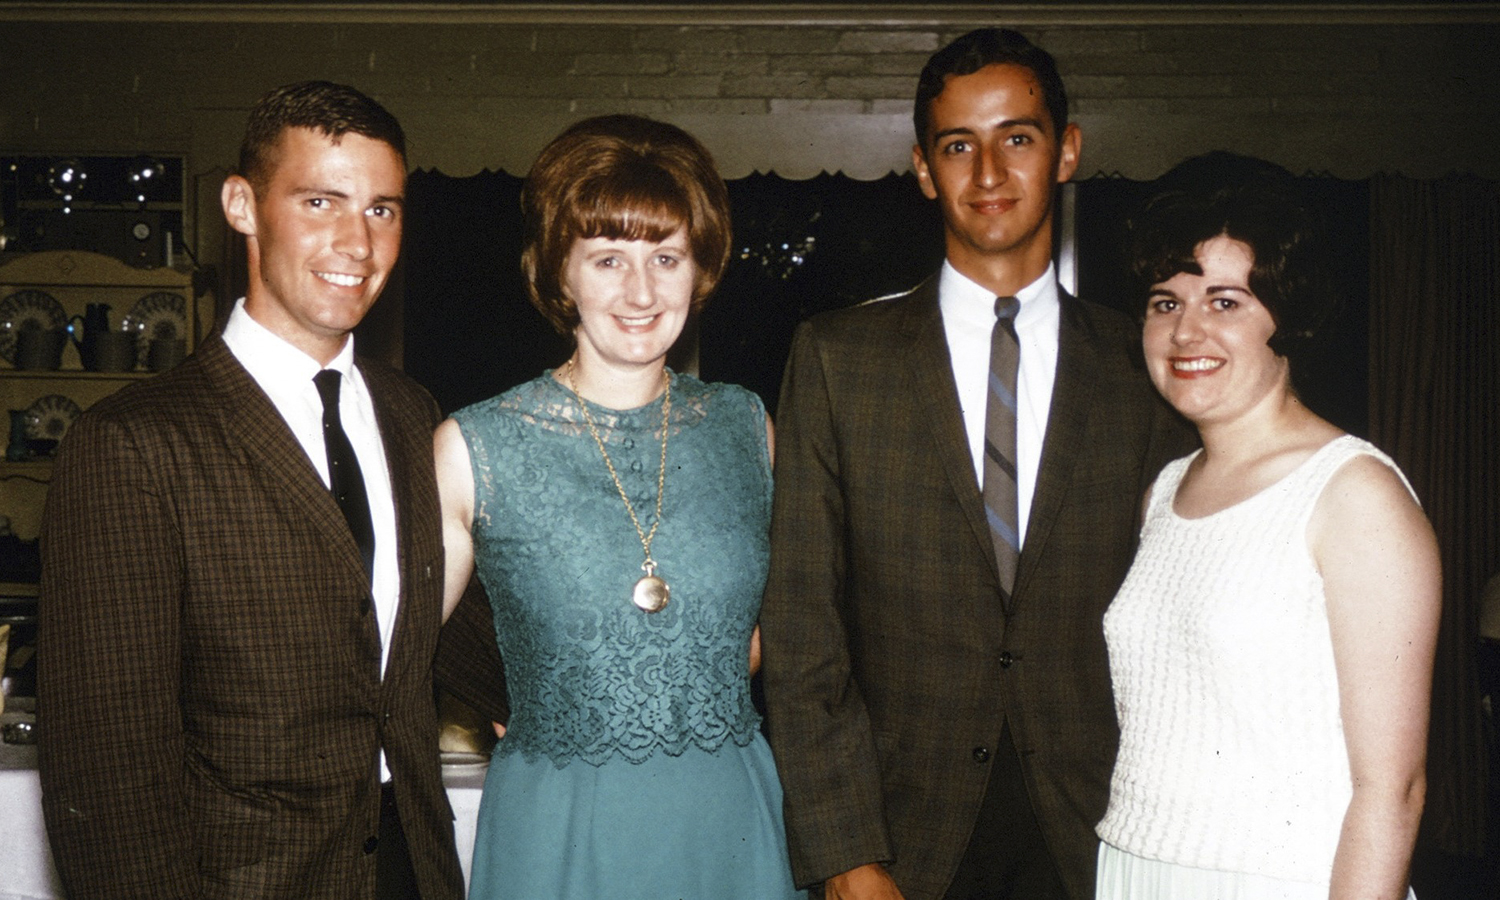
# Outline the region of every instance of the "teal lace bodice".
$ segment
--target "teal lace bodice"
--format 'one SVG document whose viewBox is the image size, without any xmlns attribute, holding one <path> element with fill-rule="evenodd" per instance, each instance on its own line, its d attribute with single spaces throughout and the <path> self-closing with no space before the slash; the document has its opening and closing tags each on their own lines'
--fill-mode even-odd
<svg viewBox="0 0 1500 900">
<path fill-rule="evenodd" d="M 492 602 L 498 644 L 505 663 L 512 719 L 496 753 L 548 758 L 559 767 L 578 759 L 598 766 L 616 755 L 637 763 L 659 750 L 677 756 L 691 746 L 712 751 L 729 741 L 746 746 L 760 725 L 749 695 L 748 643 L 756 620 L 767 569 L 771 486 L 763 404 L 750 391 L 674 373 L 662 520 L 651 548 L 658 574 L 672 587 L 669 606 L 656 614 L 643 613 L 630 600 L 644 557 L 639 538 L 572 393 L 548 374 L 455 414 L 470 451 L 476 489 L 474 529 L 476 568 Z M 660 457 L 662 399 L 644 407 L 620 412 L 591 404 L 589 409 L 644 531 L 653 527 Z"/>
</svg>

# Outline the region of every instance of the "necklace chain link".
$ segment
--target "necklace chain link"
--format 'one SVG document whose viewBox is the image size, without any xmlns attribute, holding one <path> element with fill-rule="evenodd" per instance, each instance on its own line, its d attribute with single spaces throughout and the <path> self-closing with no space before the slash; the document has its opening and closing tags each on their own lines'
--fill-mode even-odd
<svg viewBox="0 0 1500 900">
<path fill-rule="evenodd" d="M 651 546 L 661 521 L 671 405 L 671 378 L 664 369 L 665 394 L 663 404 L 661 449 L 654 520 L 648 534 L 642 527 L 634 507 L 625 491 L 586 402 L 577 389 L 574 374 L 574 361 L 569 359 L 567 373 L 567 383 L 578 402 L 586 425 L 601 454 L 618 493 L 624 504 L 642 545 L 645 557 L 642 569 L 649 576 L 654 575 L 656 564 L 651 555 Z"/>
</svg>

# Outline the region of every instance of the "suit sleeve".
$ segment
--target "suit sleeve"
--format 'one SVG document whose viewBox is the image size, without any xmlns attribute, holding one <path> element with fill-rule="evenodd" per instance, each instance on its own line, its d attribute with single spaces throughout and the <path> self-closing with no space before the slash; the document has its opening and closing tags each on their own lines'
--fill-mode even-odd
<svg viewBox="0 0 1500 900">
<path fill-rule="evenodd" d="M 793 874 L 802 887 L 866 863 L 892 860 L 884 815 L 880 774 L 868 713 L 852 668 L 848 633 L 842 612 L 844 587 L 845 505 L 833 410 L 825 370 L 812 326 L 804 323 L 796 335 L 783 384 L 778 414 L 770 573 L 761 618 L 769 736 L 784 787 L 786 819 Z"/>
<path fill-rule="evenodd" d="M 508 721 L 509 711 L 503 665 L 498 650 L 491 609 L 486 593 L 477 578 L 471 578 L 468 588 L 440 633 L 434 668 L 434 677 L 437 684 L 492 721 L 504 724 Z"/>
<path fill-rule="evenodd" d="M 169 478 L 126 428 L 111 419 L 85 415 L 70 430 L 54 469 L 42 529 L 43 564 L 39 606 L 39 752 L 45 819 L 55 862 L 69 897 L 197 897 L 197 856 L 182 793 L 186 739 L 180 703 L 182 549 L 163 484 Z"/>
</svg>

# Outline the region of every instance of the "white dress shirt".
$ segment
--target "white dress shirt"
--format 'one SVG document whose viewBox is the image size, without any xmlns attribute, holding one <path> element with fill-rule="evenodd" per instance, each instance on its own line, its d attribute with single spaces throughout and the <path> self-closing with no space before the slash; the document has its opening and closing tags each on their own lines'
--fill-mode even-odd
<svg viewBox="0 0 1500 900">
<path fill-rule="evenodd" d="M 1051 264 L 1041 277 L 1015 294 L 1020 305 L 1014 321 L 1020 349 L 1017 383 L 1017 491 L 1019 532 L 1024 543 L 1050 409 L 1058 355 L 1060 309 L 1058 287 Z M 945 261 L 939 280 L 939 304 L 960 405 L 978 486 L 982 486 L 985 428 L 991 337 L 995 321 L 995 294 L 966 277 Z"/>
</svg>

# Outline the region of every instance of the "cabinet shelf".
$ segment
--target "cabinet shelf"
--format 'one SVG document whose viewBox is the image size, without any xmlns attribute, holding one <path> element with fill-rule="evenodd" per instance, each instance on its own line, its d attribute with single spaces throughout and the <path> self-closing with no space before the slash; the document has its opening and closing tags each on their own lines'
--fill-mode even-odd
<svg viewBox="0 0 1500 900">
<path fill-rule="evenodd" d="M 140 370 L 134 370 L 127 372 L 98 372 L 79 369 L 64 369 L 52 370 L 0 369 L 0 374 L 7 378 L 46 380 L 71 380 L 92 381 L 109 380 L 130 381 L 147 379 L 158 373 Z"/>
</svg>

